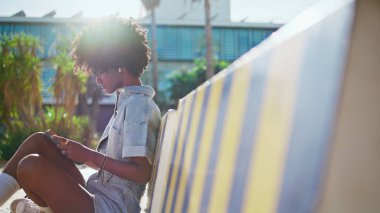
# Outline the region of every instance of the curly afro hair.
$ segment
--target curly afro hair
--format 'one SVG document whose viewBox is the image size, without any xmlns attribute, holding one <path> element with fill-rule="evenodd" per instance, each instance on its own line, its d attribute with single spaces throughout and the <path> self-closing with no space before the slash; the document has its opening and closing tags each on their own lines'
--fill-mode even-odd
<svg viewBox="0 0 380 213">
<path fill-rule="evenodd" d="M 137 77 L 140 77 L 146 68 L 150 57 L 150 50 L 148 46 L 147 35 L 147 30 L 136 23 L 129 19 L 124 19 L 116 17 L 108 17 L 100 20 L 87 27 L 80 33 L 76 37 L 73 43 L 73 49 L 71 55 L 75 62 L 74 71 L 81 70 L 88 74 L 96 75 L 106 72 L 114 71 L 120 68 L 125 68 L 132 74 Z"/>
</svg>

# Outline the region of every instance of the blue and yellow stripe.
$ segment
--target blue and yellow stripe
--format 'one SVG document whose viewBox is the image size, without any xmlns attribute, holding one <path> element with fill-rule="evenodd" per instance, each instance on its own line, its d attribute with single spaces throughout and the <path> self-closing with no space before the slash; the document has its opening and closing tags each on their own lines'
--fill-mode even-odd
<svg viewBox="0 0 380 213">
<path fill-rule="evenodd" d="M 352 8 L 340 5 L 328 12 L 321 14 L 315 13 L 322 10 L 313 10 L 305 19 L 309 18 L 308 22 L 301 18 L 273 35 L 259 46 L 182 99 L 178 107 L 178 128 L 174 131 L 161 130 L 166 134 L 175 134 L 171 146 L 171 152 L 167 158 L 170 163 L 165 171 L 158 168 L 155 178 L 162 177 L 160 184 L 167 187 L 153 196 L 153 203 L 162 203 L 151 212 L 248 212 L 312 212 L 316 210 L 315 203 L 318 198 L 323 177 L 326 158 L 330 145 L 345 67 L 351 22 Z"/>
</svg>

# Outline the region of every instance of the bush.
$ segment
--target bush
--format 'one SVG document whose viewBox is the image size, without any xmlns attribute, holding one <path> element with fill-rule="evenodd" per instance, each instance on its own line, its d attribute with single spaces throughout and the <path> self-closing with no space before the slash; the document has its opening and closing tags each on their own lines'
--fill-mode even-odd
<svg viewBox="0 0 380 213">
<path fill-rule="evenodd" d="M 63 107 L 46 107 L 45 117 L 45 121 L 46 125 L 45 129 L 51 129 L 59 135 L 75 140 L 79 142 L 83 142 L 83 136 L 85 132 L 88 128 L 89 120 L 87 116 L 77 116 L 75 115 L 71 117 L 69 115 Z"/>
<path fill-rule="evenodd" d="M 42 97 L 40 91 L 41 91 L 42 83 L 40 75 L 41 73 L 41 59 L 37 57 L 37 50 L 39 50 L 41 46 L 39 40 L 31 35 L 21 34 L 13 34 L 9 36 L 0 36 L 0 117 L 0 121 L 8 129 L 12 130 L 18 128 L 13 126 L 14 122 L 16 121 L 26 128 L 38 128 L 39 123 L 36 123 L 35 116 L 42 114 Z"/>
<path fill-rule="evenodd" d="M 43 108 L 42 103 L 42 97 L 41 93 L 42 85 L 41 77 L 42 63 L 41 59 L 37 55 L 37 50 L 42 49 L 39 40 L 31 35 L 21 34 L 15 34 L 7 36 L 0 36 L 0 146 L 0 159 L 8 160 L 14 153 L 22 142 L 31 134 L 37 130 L 44 131 L 49 128 L 61 135 L 82 142 L 86 142 L 91 140 L 89 132 L 89 122 L 87 117 L 83 116 L 75 116 L 74 114 L 79 93 L 85 93 L 87 77 L 83 75 L 74 75 L 72 71 L 73 69 L 73 64 L 67 51 L 57 48 L 60 53 L 52 61 L 57 67 L 56 81 L 51 89 L 57 101 L 54 107 Z M 61 45 L 67 48 L 69 45 Z"/>
<path fill-rule="evenodd" d="M 85 131 L 88 131 L 88 116 L 74 116 L 68 119 L 68 114 L 63 107 L 47 107 L 44 118 L 45 118 L 44 122 L 46 126 L 43 126 L 38 129 L 32 129 L 26 128 L 21 125 L 12 125 L 17 128 L 7 132 L 4 126 L 0 126 L 0 159 L 5 160 L 9 160 L 14 154 L 23 141 L 29 136 L 35 132 L 40 131 L 44 131 L 48 129 L 51 129 L 58 134 L 65 137 L 68 137 L 79 142 L 83 142 L 83 135 L 85 135 Z M 37 121 L 42 118 L 36 118 Z"/>
<path fill-rule="evenodd" d="M 175 71 L 173 75 L 169 80 L 171 85 L 168 92 L 172 95 L 170 95 L 170 107 L 176 107 L 178 100 L 180 99 L 196 88 L 204 82 L 206 81 L 206 72 L 207 68 L 205 60 L 196 60 L 194 62 L 195 66 L 189 70 L 183 70 Z M 215 74 L 226 68 L 230 64 L 225 61 L 214 61 L 214 70 Z"/>
<path fill-rule="evenodd" d="M 36 132 L 34 130 L 22 129 L 18 129 L 13 132 L 6 132 L 0 140 L 0 159 L 7 160 L 9 160 L 14 154 L 17 150 L 18 148 L 25 139 L 34 132 Z"/>
</svg>

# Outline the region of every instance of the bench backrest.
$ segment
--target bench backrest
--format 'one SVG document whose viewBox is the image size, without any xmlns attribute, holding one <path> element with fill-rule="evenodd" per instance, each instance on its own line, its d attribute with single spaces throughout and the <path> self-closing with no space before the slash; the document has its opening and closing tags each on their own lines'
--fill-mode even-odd
<svg viewBox="0 0 380 213">
<path fill-rule="evenodd" d="M 291 212 L 369 212 L 380 209 L 379 179 L 380 181 L 380 52 L 379 1 L 374 0 L 364 1 L 340 0 L 322 2 L 280 29 L 261 44 L 239 59 L 226 69 L 180 100 L 177 110 L 169 111 L 163 119 L 160 142 L 158 146 L 152 183 L 150 212 Z"/>
</svg>

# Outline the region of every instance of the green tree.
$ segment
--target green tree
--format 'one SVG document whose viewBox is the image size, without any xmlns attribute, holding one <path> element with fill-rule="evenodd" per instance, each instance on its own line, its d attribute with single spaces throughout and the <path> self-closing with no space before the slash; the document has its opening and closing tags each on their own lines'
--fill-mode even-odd
<svg viewBox="0 0 380 213">
<path fill-rule="evenodd" d="M 212 63 L 214 63 L 213 56 L 214 52 L 213 47 L 212 25 L 211 24 L 211 9 L 210 0 L 203 0 L 204 1 L 205 23 L 204 30 L 205 28 L 206 40 L 206 59 L 207 63 L 206 64 L 207 70 L 205 73 L 207 79 L 209 79 L 216 73 L 214 69 L 215 65 Z M 197 2 L 202 0 L 192 0 L 192 2 Z"/>
<path fill-rule="evenodd" d="M 54 110 L 55 120 L 51 120 L 57 129 L 66 129 L 66 132 L 56 132 L 63 134 L 69 134 L 71 138 L 74 135 L 81 136 L 79 140 L 88 146 L 94 138 L 96 131 L 96 126 L 97 116 L 99 109 L 98 101 L 101 97 L 101 91 L 92 82 L 94 80 L 82 72 L 73 73 L 74 63 L 70 56 L 70 47 L 76 31 L 71 27 L 67 26 L 68 30 L 63 33 L 58 33 L 58 38 L 54 45 L 54 49 L 57 53 L 53 60 L 53 62 L 56 67 L 56 73 L 55 80 L 50 90 L 53 94 L 56 101 Z M 60 119 L 63 115 L 74 119 Z M 75 129 L 79 123 L 84 126 L 80 128 Z M 79 113 L 80 117 L 75 117 L 75 113 Z M 91 99 L 91 105 L 87 102 Z M 72 124 L 76 122 L 76 126 Z"/>
<path fill-rule="evenodd" d="M 79 72 L 76 74 L 73 73 L 74 63 L 71 59 L 69 50 L 71 38 L 67 37 L 62 35 L 58 35 L 58 38 L 54 46 L 57 53 L 52 60 L 56 68 L 56 73 L 54 82 L 50 89 L 55 98 L 55 113 L 59 115 L 58 111 L 62 106 L 69 118 L 75 115 L 74 114 L 78 103 L 78 99 L 79 95 L 86 92 L 86 88 L 87 76 L 81 72 Z M 65 119 L 61 121 L 63 126 L 71 126 L 71 119 Z"/>
<path fill-rule="evenodd" d="M 17 149 L 20 143 L 31 133 L 44 125 L 41 90 L 41 81 L 40 77 L 41 69 L 41 61 L 37 55 L 37 51 L 41 49 L 40 43 L 38 39 L 30 35 L 22 34 L 14 34 L 10 35 L 4 35 L 0 36 L 0 159 L 9 159 Z"/>
<path fill-rule="evenodd" d="M 153 73 L 152 71 L 153 77 L 153 87 L 155 91 L 158 91 L 158 56 L 157 52 L 156 35 L 156 27 L 155 8 L 158 7 L 160 0 L 141 0 L 146 10 L 151 12 L 151 25 L 152 45 L 151 49 L 152 57 L 152 61 Z M 158 95 L 155 97 L 159 99 Z"/>
<path fill-rule="evenodd" d="M 50 107 L 43 107 L 41 91 L 42 87 L 41 76 L 41 59 L 37 56 L 37 52 L 41 47 L 38 39 L 30 35 L 22 34 L 7 35 L 0 36 L 0 146 L 0 158 L 7 160 L 13 155 L 22 141 L 33 132 L 52 128 L 58 133 L 64 136 L 69 136 L 74 139 L 80 141 L 84 141 L 83 136 L 88 126 L 88 118 L 85 116 L 74 116 L 78 93 L 84 92 L 86 88 L 87 77 L 82 75 L 73 75 L 73 64 L 69 58 L 68 51 L 63 48 L 57 46 L 58 53 L 53 60 L 57 65 L 57 76 L 52 90 L 56 97 L 57 103 Z"/>
<path fill-rule="evenodd" d="M 0 36 L 1 43 L 0 48 L 0 104 L 0 121 L 5 125 L 6 129 L 14 130 L 18 127 L 24 127 L 34 129 L 38 128 L 43 120 L 44 119 L 35 119 L 36 114 L 43 117 L 42 105 L 41 86 L 42 86 L 40 77 L 41 69 L 41 61 L 37 56 L 37 50 L 41 49 L 40 43 L 38 39 L 30 35 L 22 34 L 7 35 Z"/>
<path fill-rule="evenodd" d="M 175 71 L 169 81 L 171 85 L 169 89 L 170 97 L 169 106 L 172 108 L 177 106 L 178 100 L 186 95 L 204 82 L 206 81 L 207 64 L 206 60 L 203 59 L 199 60 L 194 61 L 195 66 L 189 70 L 181 70 Z M 215 74 L 224 69 L 230 64 L 225 61 L 214 61 L 214 70 Z"/>
</svg>

